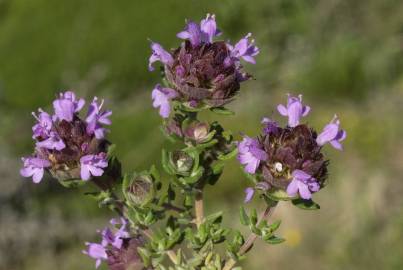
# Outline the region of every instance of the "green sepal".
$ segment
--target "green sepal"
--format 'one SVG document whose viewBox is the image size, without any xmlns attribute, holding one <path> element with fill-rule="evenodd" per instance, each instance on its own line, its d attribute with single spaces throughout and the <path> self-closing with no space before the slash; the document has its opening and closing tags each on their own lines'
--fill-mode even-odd
<svg viewBox="0 0 403 270">
<path fill-rule="evenodd" d="M 295 199 L 295 197 L 290 197 L 284 190 L 276 189 L 273 188 L 266 193 L 267 197 L 268 197 L 272 200 L 277 201 L 287 201 Z"/>
</svg>

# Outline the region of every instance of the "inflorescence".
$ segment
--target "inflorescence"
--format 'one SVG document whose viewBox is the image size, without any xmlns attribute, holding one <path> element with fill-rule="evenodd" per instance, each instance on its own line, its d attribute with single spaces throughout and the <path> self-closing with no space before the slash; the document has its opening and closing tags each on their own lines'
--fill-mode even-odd
<svg viewBox="0 0 403 270">
<path fill-rule="evenodd" d="M 96 260 L 96 269 L 104 260 L 112 270 L 134 269 L 168 269 L 162 266 L 165 253 L 177 267 L 169 269 L 188 269 L 180 247 L 176 254 L 171 249 L 186 240 L 195 257 L 200 256 L 193 269 L 220 269 L 229 270 L 251 247 L 257 236 L 271 244 L 283 241 L 273 234 L 280 224 L 276 223 L 269 225 L 265 219 L 274 208 L 278 201 L 285 200 L 312 202 L 312 194 L 323 188 L 327 182 L 329 160 L 323 154 L 323 146 L 329 144 L 337 150 L 342 150 L 342 142 L 346 137 L 346 132 L 340 128 L 340 122 L 336 114 L 320 133 L 301 120 L 311 112 L 310 107 L 302 103 L 302 95 L 296 96 L 288 95 L 287 105 L 278 105 L 277 109 L 280 115 L 289 118 L 284 128 L 277 121 L 264 117 L 261 123 L 263 127 L 260 135 L 256 137 L 244 136 L 240 142 L 235 142 L 230 131 L 226 131 L 218 122 L 209 123 L 197 120 L 197 112 L 206 109 L 225 114 L 229 112 L 224 106 L 233 100 L 239 92 L 241 83 L 253 77 L 244 71 L 240 60 L 253 64 L 259 51 L 249 33 L 234 45 L 216 38 L 223 34 L 217 27 L 215 16 L 208 14 L 200 23 L 187 21 L 185 28 L 176 35 L 183 41 L 177 49 L 165 50 L 159 43 L 151 42 L 152 54 L 149 59 L 149 70 L 153 72 L 155 61 L 162 64 L 163 83 L 156 85 L 152 91 L 152 104 L 164 119 L 163 132 L 176 142 L 181 141 L 186 147 L 171 152 L 163 151 L 162 167 L 173 178 L 163 195 L 158 195 L 162 185 L 155 167 L 145 172 L 122 175 L 120 164 L 115 157 L 109 157 L 110 142 L 105 138 L 108 131 L 105 126 L 111 125 L 110 117 L 112 112 L 103 108 L 104 101 L 94 97 L 85 116 L 79 116 L 86 102 L 71 91 L 61 93 L 53 102 L 54 111 L 52 115 L 41 109 L 36 113 L 32 113 L 37 122 L 32 128 L 35 148 L 32 156 L 22 158 L 23 164 L 20 174 L 25 177 L 32 177 L 33 183 L 39 183 L 47 171 L 64 185 L 67 181 L 84 183 L 91 179 L 102 191 L 95 194 L 100 206 L 108 206 L 119 214 L 120 218 L 110 220 L 111 226 L 99 231 L 102 238 L 101 243 L 86 243 L 85 254 Z M 239 231 L 227 247 L 227 253 L 231 255 L 229 259 L 222 260 L 220 255 L 202 252 L 213 250 L 213 245 L 226 241 L 229 230 L 221 227 L 221 212 L 204 219 L 202 201 L 203 188 L 207 183 L 213 186 L 221 175 L 225 161 L 236 156 L 254 185 L 246 189 L 245 203 L 251 201 L 256 193 L 265 199 L 267 209 L 262 214 L 263 220 L 257 220 L 256 212 L 249 217 L 241 207 L 241 222 L 252 230 L 251 238 L 245 241 Z M 178 215 L 172 215 L 167 218 L 165 230 L 158 230 L 155 237 L 150 226 L 160 220 L 165 220 L 164 211 L 176 211 Z M 175 206 L 175 188 L 184 198 L 183 206 Z M 115 195 L 116 186 L 122 187 L 123 199 Z M 149 267 L 159 264 L 160 268 Z"/>
</svg>

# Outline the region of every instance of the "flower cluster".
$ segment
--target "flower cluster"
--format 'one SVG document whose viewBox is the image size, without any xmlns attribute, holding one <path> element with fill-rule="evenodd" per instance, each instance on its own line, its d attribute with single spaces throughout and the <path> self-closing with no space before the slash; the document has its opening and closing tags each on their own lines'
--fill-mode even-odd
<svg viewBox="0 0 403 270">
<path fill-rule="evenodd" d="M 248 34 L 237 43 L 233 45 L 223 41 L 214 41 L 215 37 L 221 35 L 221 31 L 218 30 L 214 15 L 207 14 L 206 18 L 199 23 L 188 21 L 184 30 L 177 34 L 178 38 L 185 40 L 180 47 L 172 51 L 165 50 L 160 44 L 152 42 L 151 44 L 152 54 L 149 60 L 149 71 L 154 70 L 153 64 L 159 60 L 163 65 L 165 76 L 169 86 L 165 87 L 157 85 L 152 92 L 153 106 L 160 109 L 160 115 L 164 118 L 168 118 L 171 110 L 171 101 L 174 100 L 180 101 L 182 105 L 191 109 L 220 107 L 233 100 L 240 88 L 240 83 L 252 77 L 242 71 L 241 59 L 250 63 L 255 63 L 254 57 L 259 53 L 259 49 L 255 46 L 250 33 Z"/>
<path fill-rule="evenodd" d="M 302 100 L 302 96 L 295 97 L 289 95 L 287 105 L 278 105 L 278 112 L 282 115 L 288 117 L 288 125 L 283 128 L 279 126 L 277 122 L 265 117 L 262 122 L 264 126 L 262 135 L 257 138 L 245 137 L 238 145 L 238 159 L 241 164 L 245 165 L 244 169 L 247 173 L 262 176 L 255 187 L 246 189 L 246 201 L 251 200 L 256 189 L 266 191 L 281 190 L 285 191 L 290 198 L 300 197 L 307 200 L 311 199 L 313 193 L 318 191 L 324 186 L 327 175 L 327 170 L 328 162 L 321 151 L 323 146 L 328 143 L 338 150 L 342 150 L 341 142 L 346 138 L 346 132 L 340 128 L 340 122 L 336 115 L 329 124 L 327 124 L 319 135 L 311 128 L 305 124 L 300 123 L 301 118 L 307 115 L 310 110 L 309 106 L 303 105 Z"/>
<path fill-rule="evenodd" d="M 114 229 L 107 227 L 100 231 L 99 232 L 102 237 L 101 243 L 86 243 L 87 249 L 82 252 L 85 254 L 96 260 L 95 268 L 98 268 L 102 261 L 106 261 L 110 269 L 114 270 L 125 269 L 140 269 L 135 267 L 137 265 L 141 265 L 141 259 L 137 252 L 137 249 L 142 243 L 141 239 L 131 237 L 127 227 L 127 220 L 123 218 L 118 219 L 112 219 L 110 222 Z"/>
<path fill-rule="evenodd" d="M 97 98 L 95 97 L 89 106 L 88 112 L 84 120 L 79 117 L 79 113 L 83 108 L 85 104 L 85 100 L 81 98 L 77 98 L 74 92 L 68 91 L 60 94 L 58 98 L 53 102 L 54 114 L 51 115 L 41 109 L 37 113 L 32 113 L 37 121 L 33 128 L 33 138 L 35 141 L 35 151 L 32 156 L 23 158 L 23 167 L 20 171 L 21 175 L 25 177 L 31 177 L 35 183 L 39 183 L 43 177 L 45 170 L 49 171 L 57 178 L 62 180 L 80 178 L 83 180 L 88 180 L 93 176 L 101 176 L 109 165 L 106 156 L 106 149 L 108 142 L 104 139 L 107 131 L 104 125 L 111 125 L 110 117 L 113 112 L 102 110 L 103 104 L 103 100 L 99 103 Z"/>
</svg>

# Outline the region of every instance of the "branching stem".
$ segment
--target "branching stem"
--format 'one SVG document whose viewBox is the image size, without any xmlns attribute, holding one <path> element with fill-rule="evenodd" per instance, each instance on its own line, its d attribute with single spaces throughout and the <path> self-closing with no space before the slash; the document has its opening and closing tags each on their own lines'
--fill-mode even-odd
<svg viewBox="0 0 403 270">
<path fill-rule="evenodd" d="M 238 255 L 241 256 L 247 253 L 252 247 L 255 241 L 258 237 L 256 234 L 253 233 L 249 235 L 249 236 L 245 242 L 241 247 L 239 250 Z M 263 220 L 267 220 L 272 214 L 274 212 L 275 206 L 276 205 L 271 205 L 273 206 L 268 206 L 261 214 L 259 217 L 257 225 L 258 224 L 260 224 Z M 234 267 L 237 262 L 237 261 L 231 258 L 225 264 L 223 270 L 230 270 Z"/>
</svg>

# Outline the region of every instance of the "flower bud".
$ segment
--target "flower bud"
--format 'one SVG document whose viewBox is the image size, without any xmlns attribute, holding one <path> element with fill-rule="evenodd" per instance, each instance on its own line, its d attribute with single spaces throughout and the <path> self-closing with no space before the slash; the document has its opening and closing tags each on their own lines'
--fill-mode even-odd
<svg viewBox="0 0 403 270">
<path fill-rule="evenodd" d="M 125 179 L 124 181 L 130 182 L 124 186 L 125 190 L 124 189 L 125 196 L 129 203 L 135 206 L 143 206 L 147 204 L 154 198 L 155 190 L 154 183 L 152 177 L 148 175 L 127 175 L 126 177 L 130 178 L 129 180 Z"/>
<path fill-rule="evenodd" d="M 214 134 L 215 133 L 209 133 L 209 125 L 206 123 L 195 122 L 197 123 L 192 123 L 190 126 L 185 129 L 185 136 L 190 139 L 196 142 L 197 143 L 202 143 L 206 142 L 210 140 Z"/>
<path fill-rule="evenodd" d="M 183 151 L 174 151 L 171 156 L 171 162 L 172 162 L 177 173 L 183 175 L 188 175 L 191 171 L 193 167 L 194 161 L 192 157 L 190 155 Z"/>
</svg>

